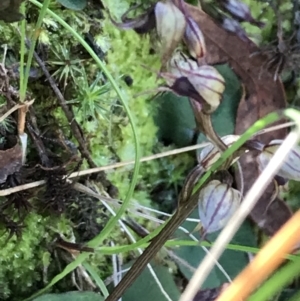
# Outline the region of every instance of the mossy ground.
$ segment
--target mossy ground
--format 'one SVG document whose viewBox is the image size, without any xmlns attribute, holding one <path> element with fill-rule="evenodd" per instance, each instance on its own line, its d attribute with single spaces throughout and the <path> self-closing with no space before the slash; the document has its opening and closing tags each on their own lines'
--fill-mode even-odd
<svg viewBox="0 0 300 301">
<path fill-rule="evenodd" d="M 66 100 L 72 107 L 76 119 L 83 131 L 92 159 L 97 166 L 103 166 L 116 162 L 134 159 L 135 151 L 131 125 L 116 95 L 94 62 L 74 38 L 53 19 L 48 16 L 44 19 L 38 42 L 37 51 L 44 60 L 45 64 L 55 79 Z M 55 255 L 51 246 L 58 232 L 69 238 L 74 234 L 78 242 L 84 242 L 96 235 L 103 227 L 108 219 L 107 214 L 99 202 L 83 194 L 66 192 L 62 202 L 67 199 L 62 214 L 52 210 L 41 210 L 45 204 L 42 199 L 44 190 L 37 189 L 29 199 L 30 207 L 24 221 L 21 237 L 13 236 L 7 243 L 8 233 L 0 237 L 1 261 L 0 278 L 0 299 L 16 301 L 29 296 L 46 285 L 67 263 L 60 254 Z M 139 93 L 158 87 L 157 75 L 141 65 L 146 66 L 153 70 L 158 70 L 160 65 L 158 53 L 154 51 L 150 36 L 141 37 L 133 31 L 123 31 L 113 26 L 108 17 L 101 9 L 98 1 L 92 1 L 85 11 L 72 11 L 62 8 L 57 2 L 52 0 L 50 8 L 84 37 L 91 36 L 94 44 L 120 87 L 133 114 L 143 156 L 166 150 L 157 139 L 157 129 L 153 117 L 158 105 L 147 95 L 135 97 Z M 70 132 L 70 126 L 49 85 L 36 64 L 32 66 L 32 77 L 29 83 L 28 96 L 35 99 L 34 108 L 38 126 L 47 139 L 43 139 L 46 149 L 52 152 L 53 161 L 60 165 L 70 160 L 71 154 L 53 140 L 58 138 L 57 131 L 60 129 L 66 140 L 78 144 Z M 179 156 L 143 163 L 140 170 L 138 185 L 132 198 L 144 205 L 148 205 L 159 196 L 153 196 L 156 187 L 160 186 L 166 190 L 182 183 L 187 168 L 191 166 L 193 160 L 187 155 Z M 274 35 L 275 15 L 270 9 L 265 9 L 266 4 L 246 0 L 256 18 L 264 11 L 263 19 L 268 20 L 267 25 L 263 31 L 251 26 L 245 27 L 255 41 L 262 44 L 269 42 Z M 11 66 L 19 61 L 20 39 L 17 30 L 18 24 L 9 25 L 2 23 L 0 27 L 1 45 L 7 44 L 8 50 L 6 65 Z M 118 191 L 117 197 L 122 200 L 127 193 L 132 174 L 132 165 L 127 167 L 107 172 L 107 178 Z M 111 13 L 112 17 L 118 20 L 134 1 L 128 0 L 104 0 L 103 4 Z M 110 258 L 97 254 L 90 257 L 89 261 L 97 270 L 101 278 L 111 275 Z M 30 36 L 39 12 L 32 4 L 27 5 L 27 31 Z M 27 158 L 27 167 L 32 167 L 40 162 L 34 143 L 30 140 Z M 117 227 L 106 241 L 112 240 L 118 244 L 128 243 L 127 238 Z M 64 291 L 74 288 L 71 277 L 67 277 L 59 285 L 54 287 L 53 291 Z M 17 221 L 18 214 L 13 207 L 5 212 Z M 282 25 L 286 33 L 290 32 L 291 22 L 286 20 Z M 18 76 L 11 80 L 11 85 L 18 91 Z M 281 10 L 284 14 L 289 12 L 289 3 L 284 3 Z M 101 180 L 95 178 L 93 183 L 102 188 Z M 88 164 L 85 160 L 80 169 L 89 168 Z M 97 78 L 95 86 L 97 90 L 95 99 L 93 84 Z M 79 229 L 80 219 L 86 224 Z M 7 198 L 2 197 L 0 202 L 5 203 Z M 31 181 L 38 179 L 33 177 L 26 180 Z"/>
<path fill-rule="evenodd" d="M 76 119 L 81 127 L 87 142 L 92 159 L 98 167 L 120 161 L 133 160 L 135 151 L 132 130 L 127 117 L 117 97 L 93 61 L 71 35 L 48 15 L 44 20 L 38 41 L 37 52 L 40 56 L 44 56 L 45 64 L 57 82 L 67 101 L 71 104 Z M 99 202 L 81 194 L 66 194 L 68 209 L 62 203 L 63 214 L 49 208 L 45 211 L 40 208 L 46 205 L 43 200 L 44 192 L 43 188 L 37 190 L 28 201 L 33 206 L 29 208 L 25 219 L 22 223 L 22 235 L 18 237 L 14 236 L 6 243 L 7 233 L 0 238 L 1 254 L 0 284 L 1 300 L 19 300 L 30 295 L 45 286 L 67 263 L 58 255 L 54 255 L 52 245 L 57 233 L 64 235 L 69 239 L 74 233 L 78 242 L 88 241 L 101 230 L 107 220 L 107 214 Z M 83 36 L 91 34 L 95 44 L 101 51 L 108 68 L 119 85 L 134 116 L 143 157 L 165 149 L 157 140 L 156 134 L 157 130 L 153 117 L 156 107 L 155 101 L 150 101 L 148 95 L 136 97 L 138 93 L 155 88 L 157 84 L 156 74 L 142 67 L 143 64 L 154 70 L 159 70 L 159 56 L 151 51 L 152 47 L 149 35 L 142 38 L 132 31 L 122 31 L 112 25 L 106 13 L 102 14 L 97 3 L 91 5 L 83 12 L 66 10 L 53 0 L 50 8 Z M 38 126 L 45 136 L 42 140 L 46 148 L 58 157 L 52 160 L 61 164 L 70 159 L 70 154 L 53 140 L 58 139 L 56 134 L 59 129 L 64 136 L 76 145 L 76 141 L 71 134 L 68 122 L 51 89 L 35 62 L 31 73 L 37 75 L 29 80 L 28 96 L 35 99 L 34 108 Z M 166 187 L 183 180 L 183 172 L 191 161 L 189 157 L 184 155 L 180 160 L 174 158 L 154 161 L 142 165 L 139 176 L 139 184 L 132 198 L 145 205 L 150 205 L 152 192 L 156 185 L 165 182 Z M 9 52 L 6 63 L 7 67 L 19 61 L 19 52 L 20 42 L 17 32 L 18 24 L 9 25 L 0 24 L 1 44 L 7 44 Z M 132 165 L 121 169 L 109 171 L 106 178 L 118 189 L 118 198 L 122 199 L 126 195 L 131 180 Z M 97 254 L 90 257 L 90 261 L 103 279 L 111 274 L 110 257 Z M 107 1 L 108 7 L 114 17 L 119 17 L 129 6 L 131 1 Z M 30 139 L 27 157 L 27 167 L 31 167 L 40 162 L 33 141 Z M 32 32 L 38 13 L 36 7 L 27 3 L 28 34 Z M 107 241 L 112 240 L 118 244 L 128 243 L 127 239 L 117 227 Z M 52 290 L 56 291 L 74 289 L 70 276 Z M 105 84 L 105 89 L 94 97 L 91 87 L 98 75 L 99 79 L 95 86 L 101 90 Z M 11 80 L 10 84 L 18 90 L 18 79 Z M 79 218 L 84 218 L 85 225 L 78 230 Z M 7 213 L 18 219 L 11 207 Z M 127 85 L 124 77 L 130 77 L 132 83 Z M 80 169 L 88 168 L 88 163 L 84 161 Z M 90 221 L 85 217 L 84 212 L 90 212 Z M 97 179 L 93 183 L 103 186 Z M 28 178 L 28 182 L 38 179 Z M 3 197 L 2 204 L 8 200 Z M 63 198 L 57 202 L 64 202 Z"/>
</svg>

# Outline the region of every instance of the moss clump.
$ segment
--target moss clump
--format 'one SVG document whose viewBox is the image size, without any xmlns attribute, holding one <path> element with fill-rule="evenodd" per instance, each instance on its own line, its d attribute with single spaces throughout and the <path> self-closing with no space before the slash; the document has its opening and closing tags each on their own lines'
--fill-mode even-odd
<svg viewBox="0 0 300 301">
<path fill-rule="evenodd" d="M 18 301 L 30 295 L 43 286 L 43 272 L 45 268 L 45 260 L 50 254 L 48 249 L 53 239 L 48 226 L 55 228 L 58 232 L 67 234 L 71 230 L 66 220 L 62 217 L 58 219 L 46 217 L 44 217 L 36 213 L 29 213 L 24 221 L 24 227 L 21 238 L 12 237 L 8 242 L 6 242 L 8 234 L 1 236 L 0 241 L 1 248 L 0 265 L 0 286 L 1 290 L 0 299 L 5 300 Z M 50 277 L 55 275 L 47 275 Z"/>
</svg>

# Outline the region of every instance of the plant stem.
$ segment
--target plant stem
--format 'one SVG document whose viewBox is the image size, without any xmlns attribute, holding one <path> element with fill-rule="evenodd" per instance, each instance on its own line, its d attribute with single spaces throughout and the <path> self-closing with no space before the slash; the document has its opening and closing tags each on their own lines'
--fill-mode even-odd
<svg viewBox="0 0 300 301">
<path fill-rule="evenodd" d="M 47 9 L 46 12 L 67 30 L 71 33 L 76 40 L 82 45 L 91 56 L 99 67 L 103 72 L 108 80 L 110 82 L 122 104 L 127 114 L 132 129 L 135 148 L 135 163 L 132 178 L 126 196 L 122 205 L 116 215 L 110 219 L 103 230 L 92 240 L 87 244 L 91 247 L 98 247 L 102 242 L 111 232 L 125 211 L 128 206 L 137 182 L 140 164 L 141 153 L 137 131 L 132 114 L 122 92 L 103 62 L 99 58 L 92 49 L 78 33 L 68 24 L 61 18 L 51 10 Z M 59 281 L 83 262 L 88 258 L 89 254 L 85 253 L 81 254 L 60 273 L 61 274 L 56 275 L 46 287 L 27 299 L 30 300 L 39 295 Z M 36 0 L 28 0 L 37 7 L 41 8 L 42 4 Z"/>
<path fill-rule="evenodd" d="M 21 23 L 21 45 L 20 66 L 20 87 L 19 96 L 20 102 L 24 102 L 26 98 L 26 94 L 28 82 L 29 74 L 33 56 L 33 54 L 38 36 L 38 33 L 40 30 L 43 19 L 45 15 L 50 2 L 50 0 L 44 0 L 35 28 L 31 43 L 31 46 L 29 50 L 26 66 L 25 75 L 24 72 L 24 62 L 25 52 L 26 46 L 25 48 L 26 34 L 26 23 L 25 18 Z M 26 119 L 26 114 L 28 110 L 28 106 L 23 106 L 25 107 L 20 108 L 18 112 L 18 135 L 20 136 L 24 134 Z M 21 6 L 21 12 L 25 14 L 25 2 Z"/>
<path fill-rule="evenodd" d="M 156 236 L 145 250 L 143 254 L 138 258 L 124 277 L 105 301 L 117 301 L 132 284 L 137 278 L 143 270 L 147 264 L 164 244 L 165 242 L 187 218 L 197 205 L 198 201 L 197 195 L 202 185 L 208 180 L 212 173 L 218 170 L 218 168 L 222 167 L 227 160 L 256 132 L 276 121 L 281 117 L 278 113 L 272 113 L 258 121 L 241 136 L 239 140 L 235 142 L 232 146 L 225 150 L 218 161 L 213 164 L 209 170 L 203 175 L 195 186 L 191 198 L 187 199 L 179 199 L 177 210 L 173 216 L 168 220 L 166 225 L 160 233 Z"/>
<path fill-rule="evenodd" d="M 205 114 L 198 106 L 197 102 L 190 98 L 189 97 L 189 101 L 191 106 L 193 110 L 194 115 L 197 127 L 197 130 L 201 131 L 220 151 L 221 152 L 226 151 L 227 147 L 219 136 L 218 136 L 213 127 L 210 114 Z"/>
</svg>

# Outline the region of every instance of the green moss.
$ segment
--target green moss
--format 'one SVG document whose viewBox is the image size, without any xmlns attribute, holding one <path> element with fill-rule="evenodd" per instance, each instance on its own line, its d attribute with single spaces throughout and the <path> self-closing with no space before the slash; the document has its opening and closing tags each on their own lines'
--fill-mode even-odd
<svg viewBox="0 0 300 301">
<path fill-rule="evenodd" d="M 262 1 L 243 0 L 242 2 L 246 3 L 249 7 L 252 15 L 254 18 L 259 20 L 265 23 L 265 25 L 262 29 L 256 26 L 246 23 L 242 24 L 251 39 L 258 45 L 262 45 L 266 39 L 268 40 L 271 36 L 273 32 L 274 25 L 275 19 L 275 15 L 273 11 L 266 2 Z"/>
<path fill-rule="evenodd" d="M 248 5 L 253 16 L 257 19 L 264 22 L 265 26 L 261 29 L 255 26 L 248 24 L 244 24 L 244 28 L 257 45 L 263 45 L 268 44 L 273 41 L 277 38 L 277 18 L 274 12 L 269 5 L 267 1 L 261 1 L 241 0 Z M 286 0 L 280 2 L 280 6 L 278 6 L 277 2 L 273 0 L 273 4 L 278 10 L 278 12 L 282 21 L 281 24 L 283 31 L 283 35 L 288 37 L 291 33 L 292 27 L 293 13 L 293 2 Z"/>
<path fill-rule="evenodd" d="M 21 239 L 13 237 L 5 244 L 8 234 L 4 235 L 0 238 L 1 251 L 0 262 L 0 284 L 1 290 L 0 299 L 3 300 L 19 301 L 23 297 L 27 297 L 38 289 L 43 281 L 43 271 L 46 263 L 45 258 L 48 258 L 47 265 L 53 264 L 48 248 L 53 240 L 54 232 L 49 231 L 48 224 L 58 232 L 67 234 L 70 230 L 69 222 L 62 217 L 58 219 L 40 216 L 36 213 L 29 213 L 24 222 L 24 228 Z"/>
<path fill-rule="evenodd" d="M 144 65 L 154 70 L 158 70 L 160 66 L 159 56 L 150 54 L 151 45 L 150 36 L 141 37 L 133 31 L 123 31 L 114 27 L 107 17 L 103 20 L 90 20 L 87 14 L 67 10 L 61 11 L 60 6 L 53 1 L 50 7 L 78 32 L 84 34 L 92 28 L 95 41 L 105 53 L 105 59 L 108 68 L 119 85 L 133 115 L 142 150 L 142 157 L 168 149 L 159 145 L 156 135 L 157 131 L 153 118 L 153 111 L 157 109 L 155 102 L 148 99 L 153 95 L 135 96 L 140 93 L 154 88 L 158 85 L 156 74 L 142 67 Z M 45 286 L 43 276 L 44 270 L 48 270 L 47 275 L 48 281 L 60 272 L 48 250 L 48 246 L 52 242 L 55 232 L 63 233 L 68 236 L 72 230 L 71 222 L 64 217 L 44 217 L 32 211 L 26 218 L 22 238 L 18 240 L 14 238 L 4 245 L 6 236 L 0 238 L 1 253 L 0 286 L 3 297 L 0 298 L 14 301 L 30 295 Z M 134 143 L 132 130 L 127 117 L 115 93 L 111 91 L 102 95 L 101 101 L 106 110 L 105 116 L 98 114 L 96 118 L 90 120 L 79 107 L 73 106 L 75 118 L 81 125 L 94 162 L 99 166 L 107 165 L 117 161 L 134 160 Z M 140 170 L 139 183 L 133 198 L 144 205 L 149 206 L 152 200 L 150 194 L 156 184 L 163 182 L 167 187 L 182 182 L 185 176 L 185 170 L 191 163 L 190 156 L 182 155 L 169 158 L 143 163 Z M 66 137 L 70 136 L 69 125 L 50 88 L 38 82 L 29 83 L 29 91 L 35 99 L 34 108 L 36 112 L 39 126 L 49 126 L 48 121 L 55 122 L 55 126 L 63 130 Z M 70 51 L 70 59 L 76 59 L 82 49 L 72 36 L 48 16 L 44 21 L 42 32 L 38 43 L 46 43 L 48 48 L 47 66 L 53 75 L 54 63 L 57 58 L 53 52 L 57 45 L 62 45 L 66 51 Z M 94 81 L 99 72 L 98 68 L 91 59 L 85 57 L 83 61 L 74 63 L 74 77 L 68 75 L 68 85 L 64 86 L 62 81 L 59 86 L 67 101 L 73 101 L 78 95 L 78 91 L 81 87 L 77 85 L 83 77 L 75 68 L 84 68 L 90 84 Z M 127 192 L 131 181 L 132 165 L 116 171 L 109 172 L 108 177 L 117 187 L 119 191 L 119 198 L 123 199 Z M 98 252 L 90 257 L 91 264 L 98 269 L 100 277 L 104 278 L 111 273 L 111 268 L 108 264 L 109 259 Z M 129 8 L 129 4 L 136 1 L 118 1 L 103 1 L 109 8 L 113 16 L 117 18 Z M 19 38 L 10 27 L 0 27 L 0 33 L 9 41 L 17 41 L 9 45 L 16 50 L 16 61 L 18 61 Z M 121 244 L 128 244 L 128 239 L 117 226 L 109 238 Z M 124 75 L 129 75 L 133 80 L 132 86 L 128 87 L 123 80 Z M 37 12 L 33 6 L 29 5 L 30 15 L 33 19 Z M 30 144 L 29 151 L 31 159 L 32 144 Z M 66 288 L 70 287 L 70 283 L 66 281 Z M 62 64 L 66 58 L 61 57 Z M 85 163 L 83 168 L 88 167 Z"/>
</svg>

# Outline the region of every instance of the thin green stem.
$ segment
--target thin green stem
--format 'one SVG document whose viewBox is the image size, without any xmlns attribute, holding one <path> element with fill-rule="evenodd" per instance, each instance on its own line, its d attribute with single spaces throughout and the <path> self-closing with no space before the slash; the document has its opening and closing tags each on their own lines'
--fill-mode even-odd
<svg viewBox="0 0 300 301">
<path fill-rule="evenodd" d="M 136 152 L 135 155 L 135 162 L 133 174 L 133 178 L 130 185 L 128 192 L 122 205 L 114 218 L 110 219 L 106 226 L 102 231 L 101 234 L 96 237 L 91 241 L 90 240 L 89 246 L 94 247 L 98 246 L 108 235 L 127 208 L 137 182 L 137 178 L 139 170 L 140 162 L 140 152 L 141 154 L 137 133 L 132 114 L 124 97 L 119 87 L 110 73 L 104 64 L 95 53 L 92 49 L 78 33 L 62 19 L 58 15 L 51 11 L 52 10 L 47 9 L 46 12 L 71 33 L 86 50 L 91 56 L 99 67 L 103 72 L 114 89 L 122 103 L 127 114 L 132 128 L 134 139 Z M 30 0 L 31 3 L 39 7 L 43 6 L 37 1 L 35 0 Z"/>
<path fill-rule="evenodd" d="M 149 242 L 142 242 L 140 240 L 135 243 L 128 245 L 117 246 L 109 247 L 104 246 L 97 249 L 97 251 L 104 255 L 110 255 L 123 253 L 135 251 L 138 248 L 146 248 L 149 244 Z M 206 241 L 199 242 L 191 240 L 171 240 L 166 242 L 164 246 L 167 247 L 174 248 L 182 246 L 193 246 L 197 247 L 202 246 L 209 247 L 214 244 Z M 252 247 L 232 244 L 228 244 L 226 247 L 227 250 L 231 250 L 241 252 L 246 252 L 256 254 L 261 250 L 258 248 Z M 286 255 L 286 259 L 294 261 L 299 259 L 299 255 Z"/>
<path fill-rule="evenodd" d="M 95 281 L 97 285 L 102 293 L 105 299 L 109 294 L 109 293 L 104 283 L 100 277 L 99 276 L 96 270 L 89 264 L 85 262 L 84 264 L 83 262 L 83 267 L 85 268 Z"/>
<path fill-rule="evenodd" d="M 20 75 L 20 85 L 19 83 L 20 89 L 20 99 L 22 102 L 25 98 L 24 94 L 26 94 L 26 89 L 24 86 L 25 83 L 24 78 L 24 69 L 25 55 L 26 49 L 25 45 L 26 33 L 26 22 L 25 17 L 21 22 L 20 30 L 21 32 L 20 51 L 20 71 L 19 69 Z M 20 9 L 20 13 L 24 14 L 25 16 L 26 9 L 26 5 L 24 1 L 21 5 Z M 22 98 L 21 96 L 22 94 Z"/>
<path fill-rule="evenodd" d="M 33 56 L 34 51 L 39 34 L 39 32 L 41 28 L 42 22 L 47 12 L 47 10 L 51 0 L 44 0 L 43 4 L 40 4 L 41 9 L 39 15 L 37 22 L 35 26 L 34 32 L 31 38 L 30 43 L 30 48 L 28 54 L 25 72 L 24 76 L 20 77 L 20 84 L 22 83 L 22 86 L 20 85 L 20 101 L 23 103 L 26 97 L 26 93 L 28 82 L 30 70 L 32 62 Z M 26 21 L 24 19 L 21 24 L 21 60 L 23 55 L 23 60 L 21 61 L 20 68 L 21 69 L 23 74 L 24 64 L 24 58 L 25 48 L 26 34 L 25 29 L 26 25 Z M 23 53 L 22 50 L 22 46 L 23 48 Z"/>
<path fill-rule="evenodd" d="M 116 215 L 110 219 L 100 234 L 90 241 L 88 245 L 92 247 L 96 247 L 100 245 L 103 240 L 109 235 L 125 211 L 128 206 L 136 184 L 139 171 L 141 154 L 137 132 L 133 117 L 128 105 L 119 87 L 110 73 L 104 64 L 94 52 L 92 49 L 77 32 L 55 13 L 48 9 L 47 8 L 46 12 L 73 35 L 91 56 L 102 71 L 116 92 L 117 95 L 122 103 L 127 114 L 132 128 L 135 147 L 135 162 L 132 179 L 126 196 L 122 205 Z M 25 300 L 31 300 L 46 291 L 56 283 L 62 279 L 68 274 L 78 267 L 77 266 L 83 262 L 88 258 L 89 254 L 82 253 L 59 274 L 55 276 L 47 286 L 27 299 Z M 40 8 L 42 7 L 42 4 L 35 0 L 30 0 L 30 2 Z"/>
</svg>

